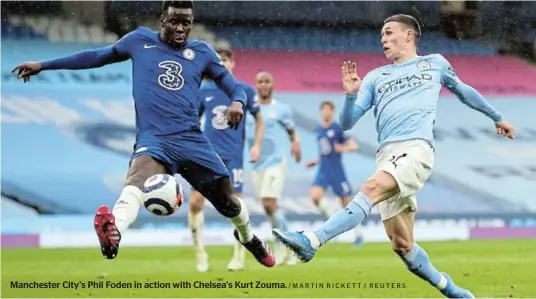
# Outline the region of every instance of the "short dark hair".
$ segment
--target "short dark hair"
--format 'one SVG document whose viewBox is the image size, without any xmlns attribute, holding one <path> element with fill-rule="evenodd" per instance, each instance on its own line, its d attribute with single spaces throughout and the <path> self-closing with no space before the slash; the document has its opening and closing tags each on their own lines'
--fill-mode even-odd
<svg viewBox="0 0 536 299">
<path fill-rule="evenodd" d="M 320 109 L 323 109 L 324 107 L 325 106 L 329 106 L 333 111 L 335 108 L 335 106 L 333 102 L 331 101 L 323 101 L 320 106 Z"/>
<path fill-rule="evenodd" d="M 222 57 L 224 56 L 229 59 L 232 60 L 233 60 L 233 54 L 232 50 L 228 47 L 220 46 L 215 46 L 214 49 L 218 55 L 222 56 Z"/>
<path fill-rule="evenodd" d="M 183 9 L 187 9 L 191 8 L 193 11 L 194 7 L 194 2 L 192 1 L 170 1 L 164 0 L 162 3 L 162 14 L 164 14 L 167 12 L 169 7 L 171 7 Z"/>
<path fill-rule="evenodd" d="M 388 23 L 389 22 L 396 22 L 401 23 L 411 28 L 415 33 L 415 39 L 416 44 L 417 42 L 420 38 L 422 34 L 420 25 L 416 18 L 410 15 L 404 14 L 397 14 L 392 16 L 391 16 L 384 20 L 384 24 Z"/>
</svg>

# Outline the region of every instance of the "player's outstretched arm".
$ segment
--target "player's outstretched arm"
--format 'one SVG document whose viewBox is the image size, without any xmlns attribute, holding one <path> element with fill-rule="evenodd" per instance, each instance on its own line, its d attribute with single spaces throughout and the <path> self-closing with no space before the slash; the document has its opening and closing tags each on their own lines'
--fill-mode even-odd
<svg viewBox="0 0 536 299">
<path fill-rule="evenodd" d="M 18 78 L 28 82 L 31 76 L 37 75 L 39 73 L 44 70 L 58 70 L 62 69 L 73 70 L 80 70 L 100 67 L 108 64 L 125 61 L 129 59 L 128 42 L 134 39 L 135 33 L 131 32 L 115 43 L 106 47 L 79 52 L 68 56 L 46 61 L 38 62 L 28 62 L 15 66 L 11 72 L 17 71 Z"/>
<path fill-rule="evenodd" d="M 340 116 L 339 122 L 343 130 L 350 130 L 364 114 L 369 110 L 372 105 L 373 90 L 371 80 L 367 74 L 362 82 L 357 73 L 356 62 L 345 61 L 341 69 L 342 81 L 346 96 L 345 101 Z"/>
<path fill-rule="evenodd" d="M 515 129 L 509 122 L 505 120 L 502 114 L 497 110 L 474 88 L 463 82 L 458 78 L 450 64 L 444 58 L 445 66 L 442 75 L 442 84 L 448 89 L 463 103 L 469 107 L 482 113 L 491 119 L 495 123 L 497 135 L 505 136 L 511 139 L 515 139 Z"/>
</svg>

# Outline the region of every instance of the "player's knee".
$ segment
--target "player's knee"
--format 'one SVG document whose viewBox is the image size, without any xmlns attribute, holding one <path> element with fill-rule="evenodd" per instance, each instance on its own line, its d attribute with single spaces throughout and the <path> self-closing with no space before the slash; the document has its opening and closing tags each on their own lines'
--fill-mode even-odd
<svg viewBox="0 0 536 299">
<path fill-rule="evenodd" d="M 410 251 L 411 251 L 413 244 L 413 240 L 410 240 L 406 237 L 402 235 L 395 234 L 388 236 L 391 240 L 392 248 L 393 251 L 400 256 L 404 256 L 405 255 Z"/>
<path fill-rule="evenodd" d="M 240 203 L 236 199 L 233 193 L 232 185 L 229 177 L 222 177 L 202 187 L 199 191 L 211 202 L 214 207 L 219 213 L 225 217 L 230 218 L 237 216 L 241 212 L 241 207 Z"/>
<path fill-rule="evenodd" d="M 367 180 L 361 187 L 359 191 L 368 195 L 374 203 L 377 203 L 388 198 L 392 196 L 391 193 L 395 191 L 394 189 L 398 189 L 396 182 L 393 177 L 389 173 L 381 172 L 376 174 Z"/>
<path fill-rule="evenodd" d="M 130 165 L 125 185 L 130 185 L 135 186 L 141 189 L 148 178 L 156 174 L 160 174 L 167 173 L 166 168 L 161 164 L 151 157 L 147 156 L 140 156 L 133 159 Z"/>
</svg>

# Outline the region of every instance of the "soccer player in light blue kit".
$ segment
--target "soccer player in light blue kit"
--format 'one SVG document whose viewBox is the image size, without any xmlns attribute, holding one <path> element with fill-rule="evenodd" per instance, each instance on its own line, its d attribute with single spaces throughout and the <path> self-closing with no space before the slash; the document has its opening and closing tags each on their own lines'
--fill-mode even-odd
<svg viewBox="0 0 536 299">
<path fill-rule="evenodd" d="M 421 34 L 420 26 L 414 17 L 406 15 L 396 15 L 386 19 L 381 32 L 381 40 L 386 57 L 394 63 L 369 72 L 362 81 L 357 74 L 356 63 L 344 62 L 341 70 L 346 99 L 340 118 L 341 126 L 346 130 L 350 129 L 373 105 L 379 144 L 376 160 L 377 171 L 361 187 L 359 192 L 347 206 L 324 223 L 321 228 L 313 232 L 285 232 L 274 229 L 274 236 L 294 251 L 303 262 L 312 260 L 319 247 L 338 235 L 359 225 L 376 204 L 379 208 L 386 232 L 392 243 L 393 250 L 399 255 L 410 271 L 436 288 L 447 298 L 475 298 L 470 292 L 460 287 L 445 273 L 439 272 L 434 266 L 425 250 L 415 243 L 413 236 L 414 219 L 416 208 L 416 192 L 421 189 L 431 174 L 434 163 L 434 152 L 433 129 L 440 90 L 443 85 L 456 95 L 464 104 L 488 116 L 494 123 L 497 134 L 512 139 L 516 138 L 513 126 L 474 89 L 461 81 L 445 58 L 438 54 L 423 56 L 417 55 L 416 45 Z"/>
<path fill-rule="evenodd" d="M 350 183 L 347 179 L 345 170 L 342 163 L 342 153 L 349 152 L 354 152 L 358 150 L 357 142 L 346 135 L 340 125 L 334 121 L 335 105 L 330 101 L 323 101 L 320 106 L 322 122 L 316 128 L 317 139 L 320 157 L 305 164 L 308 169 L 318 165 L 318 170 L 313 185 L 310 190 L 310 196 L 313 202 L 319 209 L 322 214 L 327 218 L 331 217 L 335 211 L 326 202 L 323 198 L 325 192 L 327 188 L 331 188 L 333 192 L 339 197 L 343 206 L 346 206 L 351 200 L 352 188 Z M 363 243 L 363 239 L 360 227 L 356 226 L 355 231 L 356 237 L 354 241 L 354 246 L 359 246 Z"/>
<path fill-rule="evenodd" d="M 297 163 L 301 161 L 301 147 L 298 135 L 296 131 L 291 108 L 287 105 L 273 99 L 274 79 L 269 72 L 260 72 L 256 78 L 257 100 L 265 127 L 265 131 L 263 136 L 261 153 L 258 160 L 252 167 L 253 183 L 256 195 L 261 201 L 273 227 L 285 230 L 287 229 L 287 222 L 282 210 L 278 209 L 277 200 L 282 196 L 287 166 L 286 158 L 289 150 Z M 283 246 L 278 246 L 274 252 L 276 263 L 289 265 L 297 263 L 296 256 Z M 247 134 L 248 143 L 252 146 L 253 141 L 251 134 Z M 290 138 L 290 147 L 284 140 Z M 250 127 L 251 119 L 248 123 L 248 133 Z"/>
</svg>

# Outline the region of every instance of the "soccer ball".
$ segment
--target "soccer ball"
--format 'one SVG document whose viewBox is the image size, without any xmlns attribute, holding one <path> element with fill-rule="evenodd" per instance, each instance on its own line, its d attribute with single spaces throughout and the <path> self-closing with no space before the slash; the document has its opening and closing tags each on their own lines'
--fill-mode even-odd
<svg viewBox="0 0 536 299">
<path fill-rule="evenodd" d="M 173 176 L 166 174 L 158 174 L 152 176 L 146 180 L 142 189 L 141 190 L 144 195 L 144 205 L 146 209 L 154 215 L 163 216 L 167 216 L 176 212 L 182 204 L 183 200 L 182 186 L 176 180 Z"/>
</svg>

